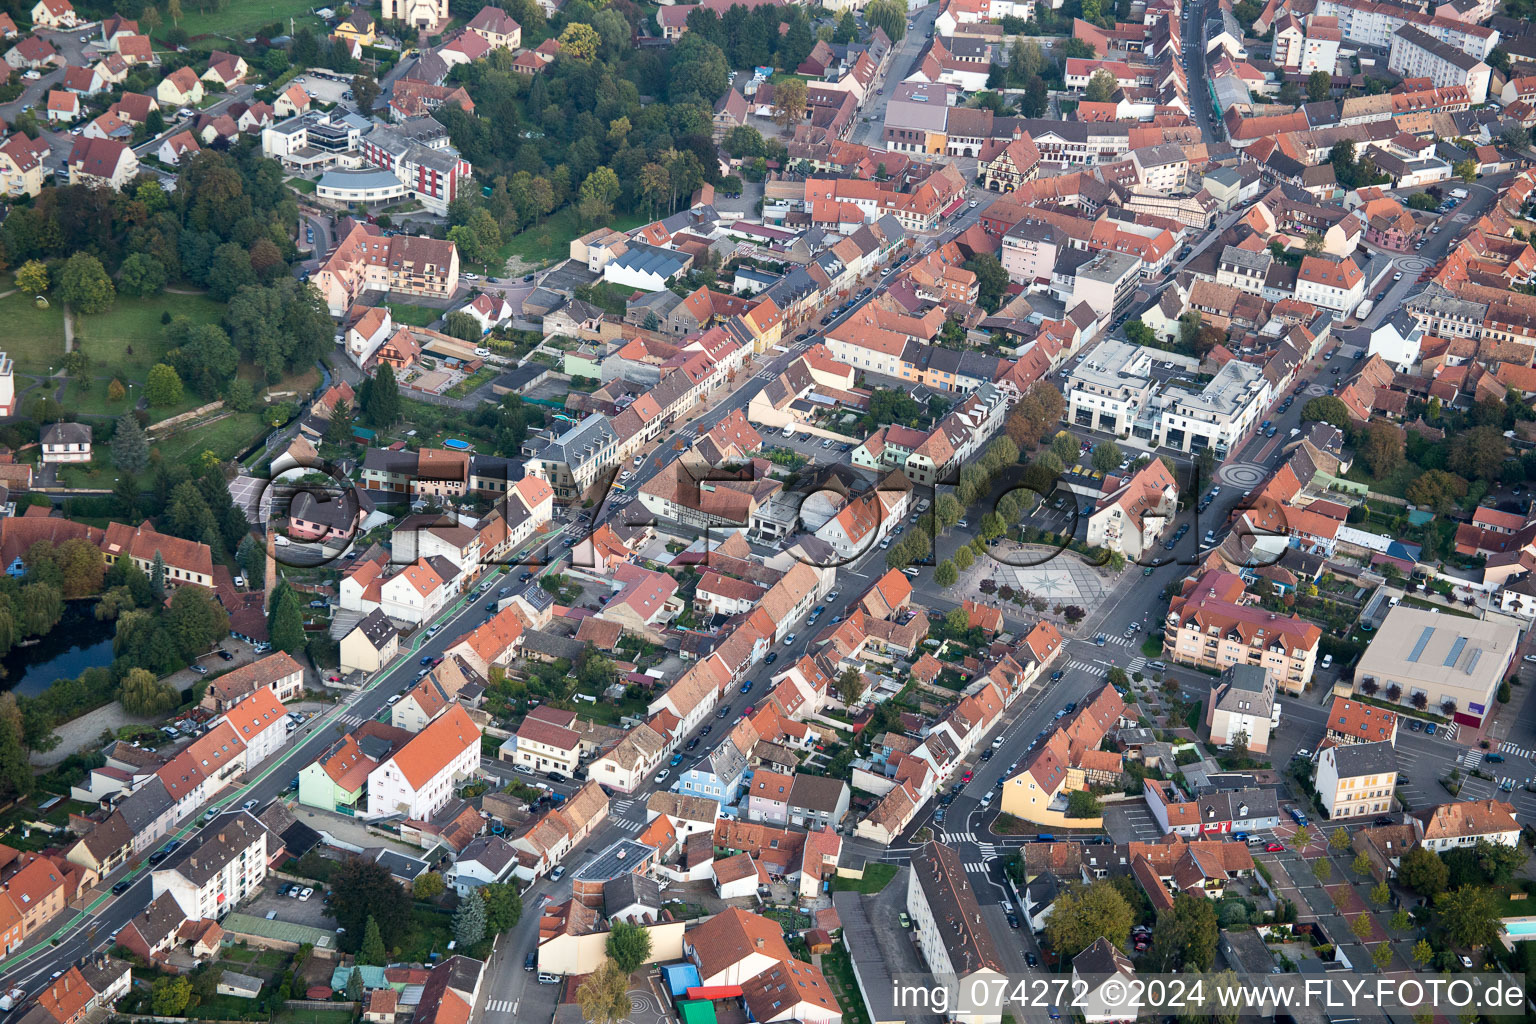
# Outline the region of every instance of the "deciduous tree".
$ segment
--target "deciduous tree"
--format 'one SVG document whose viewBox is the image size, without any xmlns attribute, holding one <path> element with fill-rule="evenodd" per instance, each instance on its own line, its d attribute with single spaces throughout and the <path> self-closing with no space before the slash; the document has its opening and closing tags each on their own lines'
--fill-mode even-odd
<svg viewBox="0 0 1536 1024">
<path fill-rule="evenodd" d="M 612 963 L 626 976 L 632 974 L 649 959 L 651 952 L 651 939 L 648 929 L 631 922 L 619 921 L 612 925 L 606 944 L 606 953 Z"/>
</svg>

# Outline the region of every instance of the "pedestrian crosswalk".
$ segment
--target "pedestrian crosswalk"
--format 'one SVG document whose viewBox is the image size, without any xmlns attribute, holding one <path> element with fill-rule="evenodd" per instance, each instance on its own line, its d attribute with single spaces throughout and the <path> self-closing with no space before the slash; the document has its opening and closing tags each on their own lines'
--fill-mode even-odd
<svg viewBox="0 0 1536 1024">
<path fill-rule="evenodd" d="M 1143 657 L 1137 657 L 1130 662 L 1126 667 L 1127 673 L 1133 674 L 1142 670 L 1147 663 L 1147 659 Z"/>
<path fill-rule="evenodd" d="M 987 862 L 965 862 L 964 867 L 967 872 L 985 876 L 990 875 L 990 870 Z"/>
<path fill-rule="evenodd" d="M 353 713 L 344 715 L 339 720 L 341 724 L 349 727 L 353 727 L 362 724 L 368 717 L 359 714 Z"/>
<path fill-rule="evenodd" d="M 1088 672 L 1097 672 L 1101 671 L 1102 667 L 1092 662 L 1081 659 L 1070 659 L 1066 664 L 1065 668 Z"/>
<path fill-rule="evenodd" d="M 624 816 L 636 805 L 637 801 L 633 799 L 613 800 L 611 806 L 612 813 L 618 816 Z"/>
<path fill-rule="evenodd" d="M 965 842 L 975 842 L 975 837 L 974 833 L 968 832 L 947 832 L 943 834 L 942 838 L 946 843 Z"/>
<path fill-rule="evenodd" d="M 1485 754 L 1480 750 L 1468 750 L 1457 759 L 1462 768 L 1468 771 L 1476 770 L 1482 763 Z"/>
<path fill-rule="evenodd" d="M 514 1000 L 499 999 L 497 1000 L 489 1000 L 486 1005 L 486 1012 L 505 1013 L 510 1013 L 514 1005 Z"/>
</svg>

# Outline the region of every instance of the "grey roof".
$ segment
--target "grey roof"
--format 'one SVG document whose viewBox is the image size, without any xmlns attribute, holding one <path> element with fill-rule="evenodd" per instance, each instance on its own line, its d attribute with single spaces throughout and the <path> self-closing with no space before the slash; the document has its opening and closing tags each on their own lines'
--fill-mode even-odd
<svg viewBox="0 0 1536 1024">
<path fill-rule="evenodd" d="M 650 911 L 658 911 L 661 904 L 659 883 L 653 879 L 633 872 L 629 872 L 610 879 L 603 884 L 602 890 L 605 915 L 610 917 L 619 912 L 638 906 Z"/>
<path fill-rule="evenodd" d="M 457 863 L 463 863 L 471 861 L 484 865 L 494 874 L 499 876 L 504 869 L 515 860 L 517 851 L 504 839 L 499 836 L 480 836 L 472 840 L 457 857 Z"/>
<path fill-rule="evenodd" d="M 1393 754 L 1393 745 L 1388 741 L 1354 744 L 1332 748 L 1338 773 L 1341 778 L 1395 772 L 1396 764 Z"/>
<path fill-rule="evenodd" d="M 1436 38 L 1411 24 L 1404 24 L 1393 34 L 1405 42 L 1428 52 L 1437 58 L 1463 71 L 1471 71 L 1483 62 L 1476 57 Z"/>
<path fill-rule="evenodd" d="M 401 185 L 400 181 L 392 172 L 380 169 L 345 170 L 341 169 L 333 169 L 324 172 L 317 182 L 317 186 L 322 189 L 383 189 Z"/>
<path fill-rule="evenodd" d="M 55 422 L 44 428 L 39 436 L 43 445 L 75 444 L 90 444 L 92 440 L 92 429 L 89 425 L 71 422 Z"/>
<path fill-rule="evenodd" d="M 747 759 L 731 739 L 727 738 L 712 751 L 709 757 L 710 769 L 713 775 L 723 783 L 733 783 L 741 778 L 747 767 Z"/>
<path fill-rule="evenodd" d="M 260 990 L 264 982 L 262 978 L 251 976 L 226 969 L 221 972 L 220 979 L 221 984 L 247 991 L 256 992 Z"/>
<path fill-rule="evenodd" d="M 792 808 L 805 808 L 813 811 L 832 812 L 842 803 L 846 789 L 845 783 L 839 779 L 802 773 L 798 773 L 794 776 L 788 805 Z"/>
<path fill-rule="evenodd" d="M 178 928 L 186 920 L 186 916 L 175 899 L 168 890 L 151 902 L 146 909 L 130 921 L 149 946 L 153 947 Z"/>
<path fill-rule="evenodd" d="M 387 849 L 379 849 L 372 860 L 389 870 L 395 877 L 413 880 L 432 867 L 427 861 L 409 856 Z"/>
<path fill-rule="evenodd" d="M 174 872 L 200 886 L 218 874 L 233 860 L 240 856 L 255 843 L 269 832 L 249 811 L 235 811 L 220 815 L 202 829 L 154 872 Z"/>
<path fill-rule="evenodd" d="M 1072 965 L 1075 974 L 1086 977 L 1106 977 L 1113 974 L 1134 975 L 1134 970 L 1129 959 L 1102 935 L 1093 944 L 1073 958 Z"/>
<path fill-rule="evenodd" d="M 571 638 L 541 630 L 529 630 L 522 635 L 521 644 L 523 650 L 556 658 L 563 658 L 574 661 L 586 649 L 586 645 Z"/>
<path fill-rule="evenodd" d="M 116 807 L 135 834 L 145 831 L 157 820 L 170 809 L 174 802 L 161 778 L 157 775 L 150 778 L 140 787 L 121 801 Z"/>
<path fill-rule="evenodd" d="M 614 265 L 640 273 L 653 273 L 668 277 L 679 272 L 686 266 L 687 257 L 677 252 L 640 242 L 630 242 L 625 253 L 612 261 Z"/>
<path fill-rule="evenodd" d="M 1000 973 L 1004 972 L 993 935 L 981 919 L 979 903 L 958 854 L 950 847 L 933 840 L 912 854 L 911 867 L 956 974 L 962 979 L 978 971 L 989 969 Z"/>
<path fill-rule="evenodd" d="M 546 431 L 525 441 L 522 450 L 526 456 L 552 462 L 562 462 L 571 467 L 578 466 L 610 446 L 617 438 L 607 417 L 594 414 L 558 436 Z"/>
<path fill-rule="evenodd" d="M 621 839 L 605 849 L 575 873 L 574 879 L 591 882 L 608 880 L 633 871 L 640 865 L 647 863 L 647 859 L 655 855 L 655 849 L 630 839 Z"/>
<path fill-rule="evenodd" d="M 423 144 L 423 132 L 415 127 L 415 119 L 408 123 L 400 126 L 377 124 L 364 136 L 368 142 L 396 158 L 446 174 L 451 174 L 461 160 L 458 152 L 451 147 L 439 148 Z M 437 141 L 429 129 L 425 135 L 425 141 Z"/>
</svg>

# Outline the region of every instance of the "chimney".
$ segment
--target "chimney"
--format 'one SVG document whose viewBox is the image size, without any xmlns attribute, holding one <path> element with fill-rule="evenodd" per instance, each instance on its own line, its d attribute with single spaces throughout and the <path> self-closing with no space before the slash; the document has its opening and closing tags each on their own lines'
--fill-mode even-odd
<svg viewBox="0 0 1536 1024">
<path fill-rule="evenodd" d="M 755 941 L 756 948 L 762 949 L 765 945 L 765 940 L 761 937 L 757 937 Z"/>
</svg>

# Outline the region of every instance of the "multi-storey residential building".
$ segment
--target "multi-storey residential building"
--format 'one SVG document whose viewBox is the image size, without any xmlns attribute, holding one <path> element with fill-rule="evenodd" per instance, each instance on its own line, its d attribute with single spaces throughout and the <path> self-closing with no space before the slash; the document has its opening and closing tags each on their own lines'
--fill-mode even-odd
<svg viewBox="0 0 1536 1024">
<path fill-rule="evenodd" d="M 1153 351 L 1111 337 L 1101 342 L 1079 363 L 1068 372 L 1063 388 L 1068 398 L 1067 420 L 1071 424 L 1126 437 L 1154 392 L 1151 371 Z"/>
<path fill-rule="evenodd" d="M 1350 258 L 1336 259 L 1319 256 L 1305 256 L 1298 274 L 1295 297 L 1303 302 L 1334 311 L 1344 318 L 1351 314 L 1364 296 L 1365 278 L 1359 266 Z"/>
<path fill-rule="evenodd" d="M 320 290 L 332 315 L 340 316 L 366 293 L 371 291 L 447 299 L 454 294 L 458 287 L 459 261 L 456 245 L 450 241 L 403 235 L 384 236 L 376 225 L 357 224 L 312 278 L 312 283 Z"/>
<path fill-rule="evenodd" d="M 245 746 L 245 761 L 247 769 L 255 768 L 280 749 L 286 741 L 291 723 L 281 701 L 272 686 L 264 686 L 237 703 L 227 711 L 224 717 L 239 739 Z"/>
<path fill-rule="evenodd" d="M 1210 741 L 1215 744 L 1233 744 L 1238 736 L 1244 737 L 1246 748 L 1253 753 L 1266 753 L 1272 728 L 1278 727 L 1280 706 L 1276 700 L 1276 685 L 1272 673 L 1258 665 L 1238 664 L 1227 669 L 1212 687 L 1206 718 Z"/>
<path fill-rule="evenodd" d="M 462 706 L 455 704 L 370 772 L 367 781 L 367 814 L 369 818 L 397 816 L 420 819 L 429 818 L 453 796 L 455 785 L 475 774 L 480 758 L 480 730 Z"/>
<path fill-rule="evenodd" d="M 163 562 L 165 587 L 173 589 L 184 584 L 195 584 L 212 590 L 213 585 L 211 551 L 207 545 L 163 534 L 146 525 L 136 527 L 110 522 L 99 544 L 108 565 L 125 556 L 147 575 L 153 574 L 157 557 Z"/>
<path fill-rule="evenodd" d="M 1011 281 L 1029 287 L 1050 281 L 1059 250 L 1068 242 L 1053 226 L 1045 222 L 1027 218 L 1020 221 L 1007 231 L 1002 242 L 1000 260 Z"/>
<path fill-rule="evenodd" d="M 376 125 L 361 137 L 360 153 L 368 163 L 393 173 L 427 209 L 440 214 L 446 213 L 449 204 L 470 186 L 473 167 L 448 142 L 447 131 L 432 118 L 422 117 L 397 125 Z"/>
<path fill-rule="evenodd" d="M 1257 665 L 1269 670 L 1279 687 L 1289 694 L 1300 694 L 1311 679 L 1321 636 L 1320 628 L 1294 615 L 1274 613 L 1244 602 L 1246 593 L 1241 577 L 1213 569 L 1184 584 L 1181 594 L 1171 600 L 1165 626 L 1164 657 L 1183 664 L 1223 671 L 1237 664 Z"/>
<path fill-rule="evenodd" d="M 1458 86 L 1465 88 L 1472 103 L 1480 104 L 1486 101 L 1492 68 L 1477 56 L 1429 34 L 1413 24 L 1406 24 L 1393 33 L 1388 64 L 1389 69 L 1407 78 L 1428 78 L 1439 88 Z"/>
<path fill-rule="evenodd" d="M 263 689 L 271 688 L 278 701 L 285 703 L 296 699 L 303 691 L 304 668 L 290 655 L 283 651 L 278 651 L 233 670 L 213 680 L 209 685 L 202 706 L 215 712 L 227 712 L 241 701 Z"/>
<path fill-rule="evenodd" d="M 1087 261 L 1076 266 L 1070 278 L 1070 292 L 1063 296 L 1069 309 L 1081 303 L 1086 303 L 1101 320 L 1106 321 L 1116 318 L 1127 308 L 1141 280 L 1142 261 L 1136 256 L 1108 250 L 1094 252 Z"/>
<path fill-rule="evenodd" d="M 45 138 L 32 140 L 25 133 L 17 132 L 0 144 L 0 192 L 12 197 L 22 195 L 36 196 L 41 191 L 46 170 L 43 161 L 49 151 Z"/>
<path fill-rule="evenodd" d="M 1399 604 L 1391 609 L 1354 670 L 1356 685 L 1370 678 L 1388 698 L 1452 717 L 1459 723 L 1477 728 L 1491 711 L 1498 686 L 1509 675 L 1517 654 L 1520 629 L 1504 622 L 1456 617 Z"/>
<path fill-rule="evenodd" d="M 1004 969 L 991 932 L 981 915 L 979 902 L 958 854 L 950 847 L 932 840 L 912 854 L 905 908 L 911 920 L 913 939 L 931 974 L 956 978 L 961 985 L 992 985 L 1001 982 Z M 974 1003 L 950 1008 L 949 1019 L 969 1024 L 998 1024 L 1002 1015 L 994 1010 L 977 1011 Z"/>
<path fill-rule="evenodd" d="M 1420 10 L 1372 0 L 1319 0 L 1314 10 L 1314 16 L 1334 17 L 1344 38 L 1385 51 L 1391 48 L 1394 34 L 1405 25 L 1412 25 L 1432 37 L 1483 60 L 1498 43 L 1500 35 L 1495 29 L 1454 19 L 1424 14 Z"/>
<path fill-rule="evenodd" d="M 139 169 L 139 162 L 135 153 L 126 143 L 113 139 L 91 139 L 81 138 L 76 140 L 68 161 L 69 184 L 119 190 L 135 178 Z"/>
<path fill-rule="evenodd" d="M 1392 799 L 1397 773 L 1392 744 L 1383 741 L 1354 744 L 1327 746 L 1319 753 L 1315 778 L 1317 796 L 1332 820 L 1379 814 L 1393 809 Z"/>
<path fill-rule="evenodd" d="M 1088 522 L 1087 543 L 1124 555 L 1129 560 L 1138 560 L 1154 547 L 1170 522 L 1177 507 L 1179 488 L 1167 466 L 1159 459 L 1154 459 L 1128 479 L 1115 478 L 1118 485 L 1103 495 Z"/>
<path fill-rule="evenodd" d="M 22 855 L 23 864 L 0 885 L 0 893 L 11 902 L 21 919 L 19 926 L 13 920 L 7 932 L 24 940 L 66 909 L 67 903 L 73 894 L 69 871 L 75 870 L 74 865 L 57 862 L 49 856 L 29 853 Z"/>
<path fill-rule="evenodd" d="M 558 434 L 551 430 L 541 431 L 525 440 L 522 446 L 526 472 L 544 480 L 552 487 L 556 503 L 565 504 L 580 500 L 602 471 L 622 461 L 627 452 L 626 441 L 615 432 L 608 417 L 594 414 Z"/>
<path fill-rule="evenodd" d="M 1189 392 L 1172 381 L 1165 394 L 1172 398 L 1156 422 L 1134 424 L 1132 433 L 1159 444 L 1192 454 L 1210 447 L 1221 457 L 1240 441 L 1259 421 L 1269 403 L 1270 387 L 1260 366 L 1238 360 L 1226 362 L 1199 392 Z"/>
<path fill-rule="evenodd" d="M 153 897 L 169 893 L 188 919 L 218 919 L 224 917 L 242 900 L 258 891 L 266 875 L 270 836 L 266 827 L 247 811 L 235 811 L 221 815 L 201 829 L 166 861 L 152 871 Z"/>
<path fill-rule="evenodd" d="M 308 172 L 334 167 L 355 168 L 361 165 L 360 153 L 362 136 L 374 126 L 368 118 L 338 108 L 329 112 L 314 111 L 264 126 L 261 133 L 263 155 L 276 160 L 289 170 Z"/>
</svg>

